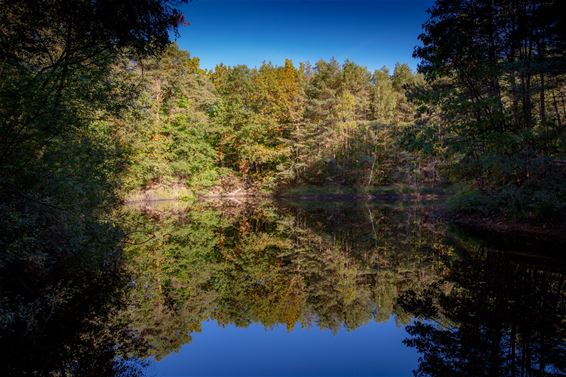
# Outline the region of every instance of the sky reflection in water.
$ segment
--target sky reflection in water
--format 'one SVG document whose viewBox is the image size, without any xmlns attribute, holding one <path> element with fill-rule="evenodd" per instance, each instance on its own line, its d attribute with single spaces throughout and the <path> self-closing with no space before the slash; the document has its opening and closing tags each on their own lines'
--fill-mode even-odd
<svg viewBox="0 0 566 377">
<path fill-rule="evenodd" d="M 415 350 L 404 346 L 401 341 L 408 336 L 403 327 L 396 324 L 394 318 L 385 322 L 379 323 L 372 322 L 350 331 L 342 327 L 335 335 L 329 330 L 321 330 L 315 327 L 305 328 L 296 327 L 289 333 L 284 325 L 277 325 L 270 329 L 266 329 L 260 324 L 253 324 L 245 328 L 239 328 L 233 325 L 223 327 L 214 321 L 203 322 L 202 332 L 193 335 L 192 343 L 182 346 L 180 350 L 167 356 L 159 362 L 153 361 L 147 369 L 148 375 L 163 376 L 410 376 L 417 363 L 417 354 Z"/>
</svg>

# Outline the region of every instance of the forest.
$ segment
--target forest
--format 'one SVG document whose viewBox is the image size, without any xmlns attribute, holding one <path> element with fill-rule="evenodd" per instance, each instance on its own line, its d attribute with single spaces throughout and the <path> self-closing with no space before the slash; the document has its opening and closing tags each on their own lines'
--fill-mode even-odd
<svg viewBox="0 0 566 377">
<path fill-rule="evenodd" d="M 126 202 L 171 198 L 193 203 L 204 197 L 293 197 L 412 198 L 432 197 L 442 199 L 442 208 L 434 216 L 485 228 L 500 226 L 564 238 L 566 215 L 566 2 L 555 0 L 437 0 L 430 9 L 412 56 L 420 61 L 416 72 L 403 62 L 373 71 L 350 60 L 271 63 L 269 55 L 259 67 L 218 65 L 213 69 L 203 69 L 198 58 L 174 44 L 179 27 L 191 20 L 177 8 L 186 1 L 154 0 L 0 0 L 0 345 L 28 343 L 19 335 L 41 330 L 47 334 L 63 334 L 68 325 L 55 321 L 67 313 L 76 313 L 77 326 L 86 324 L 91 316 L 112 317 L 111 305 L 122 298 L 126 277 L 124 249 L 145 231 L 146 218 L 118 210 Z M 219 256 L 203 252 L 207 270 L 198 271 L 199 254 L 188 280 L 212 279 L 213 287 L 203 300 L 215 300 L 218 318 L 246 322 L 259 317 L 263 323 L 306 321 L 309 309 L 324 318 L 327 329 L 345 321 L 354 328 L 370 316 L 370 302 L 398 297 L 392 282 L 381 285 L 388 292 L 371 292 L 367 280 L 347 280 L 362 274 L 343 260 L 307 226 L 286 224 L 295 239 L 238 239 L 246 250 L 275 242 L 281 269 L 294 267 L 304 255 L 286 256 L 290 244 L 326 252 L 311 264 L 332 266 L 342 304 L 363 307 L 348 313 L 359 317 L 335 319 L 346 311 L 318 307 L 317 292 L 295 303 L 296 313 L 266 309 L 271 303 L 256 302 L 254 310 L 241 318 L 224 306 L 223 288 L 241 292 L 243 300 L 252 288 L 238 288 L 237 272 L 229 272 Z M 244 225 L 222 224 L 215 213 L 198 220 L 218 232 L 245 232 Z M 420 292 L 420 297 L 405 297 L 405 308 L 388 306 L 401 317 L 432 292 Z M 198 236 L 187 226 L 169 233 L 182 239 Z M 413 324 L 414 336 L 431 331 L 425 322 Z M 254 268 L 271 269 L 272 260 L 257 261 Z M 271 270 L 288 286 L 288 271 Z M 105 297 L 92 302 L 84 292 L 97 292 Z M 275 220 L 260 222 L 277 235 Z M 429 351 L 429 369 L 439 360 Z M 202 301 L 203 311 L 211 311 L 212 303 Z M 473 284 L 464 276 L 455 276 L 466 284 Z M 137 273 L 152 273 L 143 265 Z M 465 310 L 446 315 L 465 316 Z M 186 295 L 170 287 L 172 294 Z M 425 273 L 432 263 L 426 260 Z"/>
<path fill-rule="evenodd" d="M 145 63 L 140 98 L 130 117 L 143 120 L 130 134 L 131 165 L 125 179 L 125 187 L 148 189 L 157 186 L 189 188 L 185 195 L 217 193 L 218 187 L 272 194 L 416 192 L 442 192 L 451 195 L 450 206 L 454 211 L 521 222 L 554 222 L 563 220 L 565 197 L 565 136 L 563 122 L 566 118 L 564 96 L 564 24 L 560 2 L 489 3 L 440 1 L 432 8 L 414 55 L 422 60 L 417 74 L 405 64 L 398 64 L 390 71 L 386 66 L 374 72 L 347 60 L 341 64 L 335 60 L 296 64 L 287 59 L 282 67 L 266 62 L 257 68 L 219 65 L 208 71 L 199 68 L 199 60 L 173 45 L 158 59 Z"/>
<path fill-rule="evenodd" d="M 173 45 L 157 60 L 145 64 L 142 100 L 134 110 L 145 123 L 138 133 L 134 132 L 132 167 L 126 181 L 133 187 L 180 184 L 199 192 L 225 181 L 266 192 L 276 192 L 286 187 L 304 184 L 322 185 L 329 184 L 356 187 L 376 186 L 403 180 L 408 173 L 397 167 L 397 159 L 403 158 L 401 149 L 394 146 L 396 140 L 413 118 L 415 107 L 407 98 L 407 88 L 424 81 L 421 76 L 412 73 L 406 64 L 398 64 L 391 73 L 386 67 L 373 73 L 353 62 L 319 61 L 314 65 L 302 62 L 296 66 L 288 59 L 281 67 L 266 62 L 258 68 L 250 68 L 244 65 L 230 67 L 220 64 L 211 71 L 199 69 L 199 60 Z"/>
</svg>

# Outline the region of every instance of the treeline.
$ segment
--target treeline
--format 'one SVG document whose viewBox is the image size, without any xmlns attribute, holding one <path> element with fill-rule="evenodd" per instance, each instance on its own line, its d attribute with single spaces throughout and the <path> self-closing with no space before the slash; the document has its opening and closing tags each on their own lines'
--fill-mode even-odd
<svg viewBox="0 0 566 377">
<path fill-rule="evenodd" d="M 302 185 L 337 186 L 371 192 L 382 186 L 408 187 L 414 192 L 440 185 L 457 194 L 450 200 L 454 209 L 474 215 L 510 218 L 521 221 L 554 222 L 563 219 L 566 207 L 566 134 L 565 130 L 566 104 L 565 13 L 560 1 L 495 1 L 439 1 L 432 7 L 414 56 L 422 60 L 416 75 L 406 65 L 398 64 L 391 73 L 385 68 L 372 72 L 352 62 L 320 61 L 313 65 L 302 63 L 295 65 L 288 59 L 281 67 L 266 63 L 257 68 L 219 65 L 210 71 L 201 70 L 197 59 L 171 45 L 162 57 L 144 66 L 143 97 L 133 110 L 135 126 L 128 136 L 136 141 L 132 147 L 135 156 L 126 188 L 149 188 L 156 185 L 184 184 L 197 191 L 253 186 L 272 192 Z"/>
<path fill-rule="evenodd" d="M 423 82 L 422 77 L 413 73 L 406 64 L 397 64 L 391 73 L 386 67 L 373 72 L 348 60 L 341 64 L 334 60 L 317 62 L 314 66 L 307 63 L 294 64 L 287 59 L 282 67 L 264 63 L 258 68 L 250 68 L 244 65 L 229 67 L 221 64 L 211 71 L 200 69 L 198 59 L 172 45 L 162 57 L 143 66 L 144 94 L 134 110 L 135 119 L 143 119 L 143 125 L 136 127 L 136 141 L 133 146 L 135 157 L 130 179 L 133 186 L 148 186 L 159 183 L 181 182 L 196 188 L 211 186 L 227 178 L 236 179 L 271 191 L 281 186 L 302 183 L 356 185 L 370 185 L 392 181 L 396 168 L 394 159 L 399 156 L 394 139 L 400 127 L 411 123 L 416 109 L 406 96 L 407 89 Z"/>
</svg>

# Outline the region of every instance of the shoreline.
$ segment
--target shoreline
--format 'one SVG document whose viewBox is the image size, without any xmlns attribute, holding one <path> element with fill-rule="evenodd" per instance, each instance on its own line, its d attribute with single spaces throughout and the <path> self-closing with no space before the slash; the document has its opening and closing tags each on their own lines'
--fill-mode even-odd
<svg viewBox="0 0 566 377">
<path fill-rule="evenodd" d="M 272 193 L 263 193 L 256 190 L 237 190 L 237 192 L 206 194 L 197 194 L 188 199 L 179 196 L 165 197 L 153 197 L 149 195 L 133 200 L 123 200 L 124 205 L 134 205 L 169 202 L 185 202 L 189 206 L 191 201 L 200 200 L 210 202 L 230 202 L 237 205 L 250 204 L 262 200 L 269 200 L 289 202 L 297 201 L 302 202 L 337 202 L 360 201 L 382 202 L 386 203 L 395 202 L 437 202 L 447 199 L 450 195 L 442 194 L 396 193 L 369 194 L 365 193 L 318 193 L 314 194 Z M 566 223 L 557 224 L 549 223 L 538 223 L 520 222 L 499 217 L 490 217 L 470 214 L 451 212 L 438 208 L 434 215 L 446 222 L 452 224 L 475 231 L 487 232 L 505 236 L 533 237 L 539 239 L 562 241 L 566 241 Z"/>
</svg>

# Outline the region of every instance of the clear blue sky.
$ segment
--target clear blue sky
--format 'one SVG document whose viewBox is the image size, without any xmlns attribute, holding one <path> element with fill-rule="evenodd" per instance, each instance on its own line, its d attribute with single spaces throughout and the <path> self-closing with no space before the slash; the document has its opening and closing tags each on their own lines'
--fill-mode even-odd
<svg viewBox="0 0 566 377">
<path fill-rule="evenodd" d="M 270 61 L 275 64 L 281 65 L 285 58 L 291 58 L 294 62 L 307 61 L 313 62 L 334 57 L 341 61 L 348 59 L 374 70 L 386 65 L 392 69 L 396 62 L 408 63 L 414 70 L 418 62 L 411 57 L 422 24 L 427 18 L 426 9 L 432 5 L 433 0 L 194 0 L 181 8 L 191 25 L 182 27 L 177 42 L 181 48 L 189 50 L 191 55 L 200 57 L 202 67 L 210 69 L 222 62 L 228 65 L 245 64 L 258 67 L 263 61 Z"/>
</svg>

